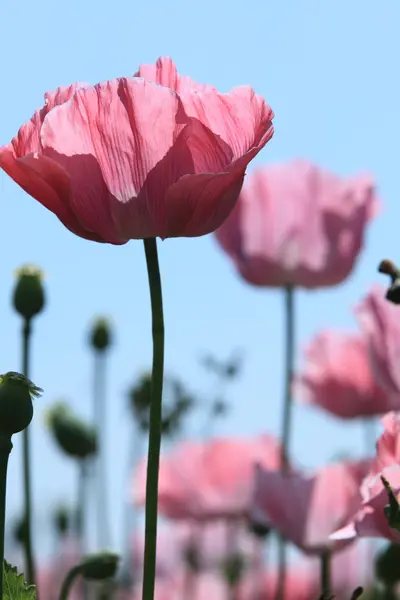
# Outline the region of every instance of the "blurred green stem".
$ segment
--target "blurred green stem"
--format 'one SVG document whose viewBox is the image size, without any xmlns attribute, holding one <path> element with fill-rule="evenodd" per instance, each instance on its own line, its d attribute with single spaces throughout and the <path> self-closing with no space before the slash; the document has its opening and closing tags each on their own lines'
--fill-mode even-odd
<svg viewBox="0 0 400 600">
<path fill-rule="evenodd" d="M 0 568 L 0 600 L 3 600 L 3 576 L 4 554 L 5 522 L 6 502 L 7 471 L 9 455 L 13 446 L 12 447 L 11 439 L 1 437 L 0 440 Z"/>
<path fill-rule="evenodd" d="M 88 487 L 90 483 L 89 469 L 89 465 L 86 459 L 81 459 L 78 463 L 78 482 L 77 499 L 78 503 L 76 515 L 77 522 L 76 523 L 76 531 L 81 557 L 85 556 L 87 552 L 86 541 L 87 516 L 86 512 L 87 494 Z M 83 600 L 87 600 L 88 596 L 88 585 L 86 581 L 84 581 L 82 590 Z"/>
<path fill-rule="evenodd" d="M 94 417 L 97 433 L 99 437 L 99 448 L 98 453 L 95 459 L 96 475 L 97 518 L 98 550 L 104 550 L 110 545 L 110 534 L 108 504 L 107 469 L 107 452 L 106 441 L 107 425 L 106 402 L 106 368 L 107 356 L 104 351 L 95 351 L 94 384 Z"/>
<path fill-rule="evenodd" d="M 36 579 L 35 574 L 35 564 L 32 545 L 32 493 L 31 476 L 30 453 L 30 429 L 28 426 L 23 432 L 23 473 L 24 495 L 24 515 L 26 531 L 24 540 L 25 556 L 25 575 L 28 584 L 35 584 Z M 25 319 L 23 323 L 22 338 L 22 372 L 26 377 L 30 376 L 31 327 L 31 319 Z"/>
<path fill-rule="evenodd" d="M 142 600 L 153 600 L 155 583 L 156 563 L 157 516 L 158 508 L 158 483 L 162 419 L 162 399 L 164 360 L 164 326 L 161 282 L 157 250 L 157 243 L 155 238 L 144 239 L 144 246 L 147 266 L 151 303 L 153 346 L 153 356 L 150 411 L 149 438 L 146 487 L 145 524 L 145 538 Z"/>
<path fill-rule="evenodd" d="M 281 439 L 282 449 L 281 469 L 284 473 L 288 471 L 289 465 L 289 455 L 293 401 L 292 394 L 292 382 L 294 370 L 295 346 L 295 326 L 294 303 L 294 287 L 289 285 L 284 288 L 285 300 L 285 354 L 284 377 L 284 400 Z M 279 536 L 278 545 L 278 579 L 276 595 L 276 600 L 283 600 L 285 593 L 286 555 L 286 545 L 283 539 Z"/>
<path fill-rule="evenodd" d="M 89 478 L 88 465 L 85 459 L 78 460 L 78 475 L 77 498 L 76 523 L 76 531 L 80 552 L 84 556 L 87 550 L 86 543 L 86 511 L 87 489 Z"/>
<path fill-rule="evenodd" d="M 331 553 L 328 551 L 326 551 L 321 554 L 321 592 L 325 598 L 330 598 L 332 594 L 331 585 Z"/>
<path fill-rule="evenodd" d="M 71 569 L 66 576 L 63 582 L 59 596 L 59 600 L 67 600 L 69 593 L 71 589 L 72 585 L 79 574 L 81 573 L 82 569 L 81 565 L 77 565 Z"/>
</svg>

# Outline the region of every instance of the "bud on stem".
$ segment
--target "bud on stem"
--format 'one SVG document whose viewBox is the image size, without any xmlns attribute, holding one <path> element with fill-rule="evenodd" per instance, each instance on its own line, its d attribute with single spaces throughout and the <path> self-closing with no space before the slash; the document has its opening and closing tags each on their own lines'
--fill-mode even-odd
<svg viewBox="0 0 400 600">
<path fill-rule="evenodd" d="M 67 600 L 69 592 L 75 579 L 80 575 L 86 580 L 93 581 L 100 581 L 114 577 L 117 571 L 119 561 L 119 557 L 117 554 L 109 552 L 101 552 L 89 555 L 80 563 L 71 569 L 64 580 L 60 593 L 59 600 Z"/>
<path fill-rule="evenodd" d="M 33 414 L 32 396 L 38 397 L 41 394 L 42 390 L 36 386 L 29 379 L 18 373 L 14 372 L 9 372 L 0 376 L 0 599 L 3 599 L 3 573 L 6 497 L 6 493 L 8 458 L 13 446 L 11 440 L 12 435 L 25 429 L 30 424 Z"/>
<path fill-rule="evenodd" d="M 381 261 L 378 267 L 378 271 L 389 276 L 391 280 L 391 283 L 388 289 L 386 294 L 386 298 L 391 302 L 395 304 L 400 304 L 400 271 L 392 261 L 387 259 Z"/>
</svg>

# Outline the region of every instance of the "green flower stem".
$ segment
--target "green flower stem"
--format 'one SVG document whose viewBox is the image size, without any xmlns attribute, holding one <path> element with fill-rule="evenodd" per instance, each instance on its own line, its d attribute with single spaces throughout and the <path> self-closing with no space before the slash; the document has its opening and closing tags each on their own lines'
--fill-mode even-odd
<svg viewBox="0 0 400 600">
<path fill-rule="evenodd" d="M 82 565 L 78 564 L 71 569 L 66 576 L 63 582 L 59 596 L 59 600 L 67 600 L 69 593 L 71 589 L 72 585 L 77 577 L 81 574 L 82 570 Z"/>
<path fill-rule="evenodd" d="M 95 351 L 94 381 L 94 408 L 95 424 L 99 441 L 99 449 L 95 461 L 96 473 L 95 475 L 97 487 L 96 493 L 98 502 L 97 509 L 97 518 L 98 548 L 99 550 L 107 548 L 110 544 L 110 535 L 108 503 L 107 468 L 106 459 L 107 461 L 106 435 L 107 431 L 106 396 L 106 367 L 107 357 L 105 352 Z"/>
<path fill-rule="evenodd" d="M 291 432 L 293 399 L 292 396 L 292 382 L 294 370 L 295 344 L 295 326 L 294 303 L 294 287 L 288 284 L 285 288 L 285 372 L 284 379 L 285 383 L 283 413 L 281 440 L 282 446 L 282 457 L 281 468 L 284 473 L 288 471 L 289 465 L 289 453 Z M 276 596 L 276 600 L 281 600 L 284 598 L 286 566 L 286 545 L 283 539 L 279 536 L 278 557 L 278 580 Z"/>
<path fill-rule="evenodd" d="M 88 482 L 88 465 L 86 459 L 80 459 L 78 462 L 78 475 L 77 498 L 76 525 L 76 531 L 80 552 L 84 556 L 87 550 L 86 545 L 86 539 L 85 535 L 86 531 L 86 503 L 87 497 L 86 497 Z"/>
<path fill-rule="evenodd" d="M 328 551 L 326 551 L 321 554 L 321 592 L 325 598 L 330 598 L 332 594 L 331 585 L 331 553 Z"/>
<path fill-rule="evenodd" d="M 0 568 L 0 600 L 3 600 L 3 575 L 4 553 L 5 523 L 6 501 L 7 470 L 9 455 L 13 446 L 12 447 L 11 439 L 3 436 L 1 436 L 0 441 Z"/>
<path fill-rule="evenodd" d="M 162 399 L 164 360 L 164 326 L 161 282 L 158 259 L 156 238 L 144 239 L 144 245 L 147 267 L 150 292 L 152 319 L 153 353 L 149 438 L 146 487 L 145 526 L 145 539 L 142 600 L 153 600 L 155 583 L 156 563 L 157 518 L 158 506 L 158 483 L 162 418 Z"/>
<path fill-rule="evenodd" d="M 24 517 L 26 526 L 26 530 L 24 542 L 25 554 L 25 573 L 28 584 L 35 584 L 36 579 L 35 574 L 35 564 L 32 543 L 32 491 L 31 478 L 30 455 L 30 437 L 29 426 L 23 430 L 23 472 L 24 494 Z M 23 324 L 22 339 L 22 373 L 29 378 L 30 363 L 31 335 L 31 319 L 25 319 Z"/>
</svg>

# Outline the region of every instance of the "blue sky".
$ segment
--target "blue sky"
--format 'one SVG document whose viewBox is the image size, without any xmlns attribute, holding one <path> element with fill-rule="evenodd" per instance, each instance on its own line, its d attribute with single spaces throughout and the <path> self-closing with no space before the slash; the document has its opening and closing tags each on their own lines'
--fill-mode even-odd
<svg viewBox="0 0 400 600">
<path fill-rule="evenodd" d="M 0 145 L 7 142 L 42 103 L 44 91 L 79 80 L 91 83 L 133 73 L 140 62 L 152 62 L 160 55 L 171 55 L 181 72 L 226 91 L 238 84 L 251 84 L 271 105 L 275 113 L 275 136 L 253 164 L 306 157 L 342 175 L 368 170 L 375 175 L 383 205 L 380 215 L 369 229 L 366 248 L 351 279 L 334 290 L 298 294 L 296 301 L 298 351 L 311 336 L 325 326 L 352 329 L 356 325 L 350 309 L 377 278 L 376 265 L 382 257 L 398 258 L 398 142 L 400 134 L 398 66 L 400 3 L 389 0 L 378 10 L 375 0 L 296 1 L 238 0 L 167 1 L 153 0 L 135 4 L 126 0 L 74 0 L 61 4 L 46 0 L 13 2 L 5 0 L 0 10 L 0 37 L 3 49 L 0 113 Z M 116 342 L 110 360 L 109 399 L 109 464 L 112 471 L 113 541 L 117 548 L 121 540 L 121 501 L 127 486 L 125 461 L 130 433 L 125 393 L 130 382 L 151 361 L 151 334 L 148 292 L 142 242 L 136 241 L 122 247 L 96 245 L 74 237 L 54 217 L 0 173 L 1 236 L 0 241 L 0 372 L 20 369 L 19 320 L 9 305 L 14 270 L 26 261 L 38 264 L 46 271 L 47 311 L 36 320 L 32 377 L 46 392 L 38 403 L 33 426 L 34 488 L 38 532 L 42 533 L 50 503 L 75 497 L 74 468 L 56 452 L 43 423 L 43 411 L 54 399 L 68 399 L 82 415 L 91 415 L 91 357 L 85 340 L 92 317 L 105 314 L 114 320 Z M 251 435 L 264 431 L 278 432 L 282 391 L 282 292 L 255 290 L 241 281 L 210 235 L 206 238 L 167 240 L 159 245 L 164 291 L 166 330 L 166 367 L 182 376 L 194 391 L 206 393 L 210 385 L 197 361 L 202 352 L 209 350 L 224 358 L 235 348 L 243 348 L 246 355 L 244 374 L 231 393 L 232 415 L 219 427 L 219 433 Z M 296 409 L 294 449 L 297 459 L 312 467 L 340 451 L 359 453 L 362 448 L 362 424 L 345 425 L 301 406 Z M 16 514 L 21 505 L 20 444 L 16 437 L 9 473 L 8 514 Z M 189 426 L 193 435 L 201 429 L 202 415 L 198 413 Z"/>
</svg>

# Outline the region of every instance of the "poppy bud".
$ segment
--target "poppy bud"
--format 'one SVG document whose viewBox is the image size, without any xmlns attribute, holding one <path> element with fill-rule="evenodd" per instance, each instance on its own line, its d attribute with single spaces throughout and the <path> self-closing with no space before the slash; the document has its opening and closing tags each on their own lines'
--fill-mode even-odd
<svg viewBox="0 0 400 600">
<path fill-rule="evenodd" d="M 12 534 L 13 532 L 13 538 L 16 544 L 23 546 L 26 542 L 26 536 L 27 526 L 26 519 L 24 518 L 19 518 L 15 523 L 13 527 Z"/>
<path fill-rule="evenodd" d="M 400 532 L 400 505 L 388 481 L 385 477 L 381 475 L 381 480 L 384 486 L 388 496 L 389 504 L 384 507 L 384 513 L 387 521 L 390 528 Z"/>
<path fill-rule="evenodd" d="M 117 554 L 110 552 L 100 552 L 86 556 L 81 565 L 81 571 L 84 578 L 88 580 L 104 580 L 115 576 L 119 562 L 119 557 Z"/>
<path fill-rule="evenodd" d="M 388 289 L 386 294 L 386 298 L 390 301 L 395 304 L 400 304 L 400 273 L 398 269 L 391 260 L 386 259 L 381 261 L 378 268 L 379 272 L 390 276 L 391 280 L 391 284 Z"/>
<path fill-rule="evenodd" d="M 54 526 L 57 533 L 62 537 L 66 535 L 69 529 L 70 523 L 70 517 L 69 512 L 67 508 L 63 506 L 59 506 L 55 511 L 54 516 Z"/>
<path fill-rule="evenodd" d="M 43 309 L 45 302 L 44 288 L 42 283 L 43 277 L 42 271 L 34 266 L 30 265 L 25 265 L 17 271 L 17 282 L 14 290 L 13 299 L 14 308 L 24 319 L 29 320 L 34 316 L 40 313 Z"/>
<path fill-rule="evenodd" d="M 104 318 L 98 318 L 94 324 L 90 334 L 90 342 L 93 348 L 98 351 L 101 352 L 105 351 L 109 347 L 111 343 L 111 329 L 110 324 L 108 320 Z"/>
<path fill-rule="evenodd" d="M 97 450 L 97 438 L 95 430 L 73 414 L 72 411 L 65 402 L 58 402 L 47 412 L 48 423 L 56 441 L 63 452 L 73 458 L 84 459 L 95 454 Z"/>
<path fill-rule="evenodd" d="M 0 433 L 8 437 L 25 429 L 31 422 L 33 415 L 33 410 L 32 397 L 39 397 L 43 391 L 30 380 L 23 375 L 15 372 L 9 372 L 0 376 Z"/>
<path fill-rule="evenodd" d="M 271 530 L 271 528 L 266 522 L 256 521 L 252 521 L 249 523 L 249 527 L 252 534 L 257 538 L 261 540 L 265 540 L 268 536 Z"/>
</svg>

